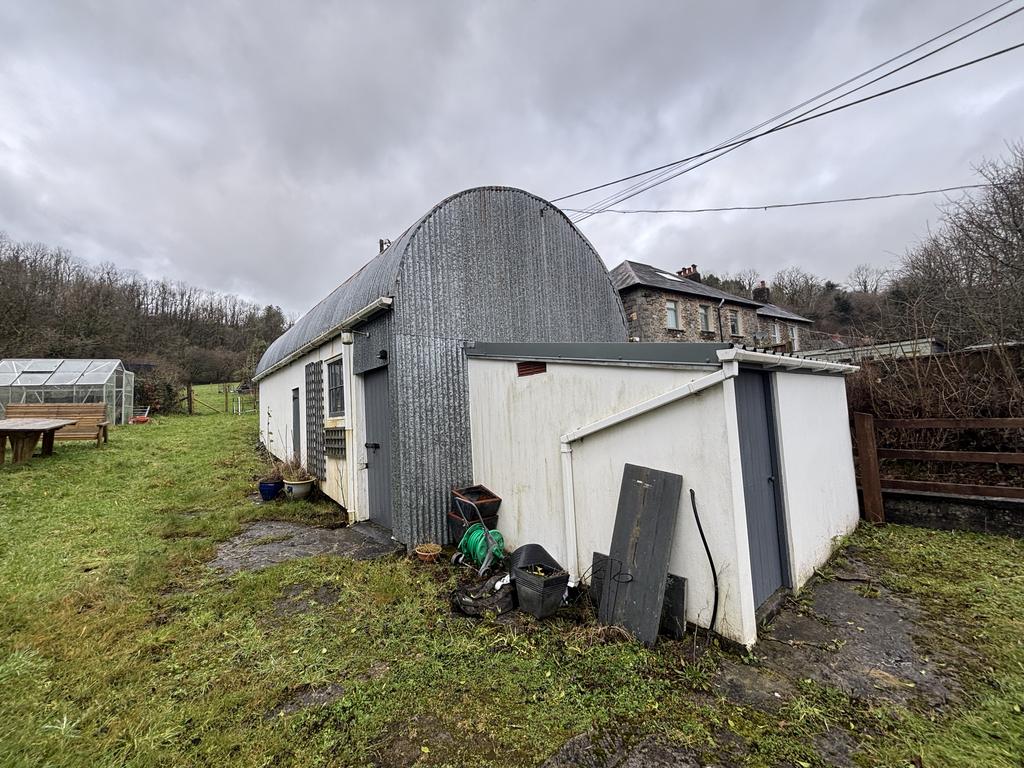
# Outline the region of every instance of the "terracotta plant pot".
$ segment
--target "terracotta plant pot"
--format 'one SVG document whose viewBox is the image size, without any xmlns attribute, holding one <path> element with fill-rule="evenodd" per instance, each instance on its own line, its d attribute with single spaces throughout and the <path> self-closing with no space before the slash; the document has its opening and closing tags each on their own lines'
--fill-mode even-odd
<svg viewBox="0 0 1024 768">
<path fill-rule="evenodd" d="M 432 563 L 436 561 L 441 554 L 442 548 L 439 544 L 432 543 L 418 545 L 414 550 L 420 561 L 427 563 Z"/>
</svg>

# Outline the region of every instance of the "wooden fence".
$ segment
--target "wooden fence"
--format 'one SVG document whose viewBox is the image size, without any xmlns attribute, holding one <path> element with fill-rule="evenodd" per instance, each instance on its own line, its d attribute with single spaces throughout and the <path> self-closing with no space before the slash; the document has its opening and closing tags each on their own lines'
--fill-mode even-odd
<svg viewBox="0 0 1024 768">
<path fill-rule="evenodd" d="M 854 413 L 854 428 L 865 519 L 881 524 L 885 519 L 882 497 L 883 490 L 914 491 L 944 494 L 955 497 L 979 496 L 1012 499 L 1024 499 L 1024 488 L 1020 487 L 894 479 L 880 477 L 879 459 L 897 459 L 913 461 L 934 461 L 964 463 L 1005 464 L 1024 465 L 1024 453 L 1012 452 L 929 450 L 878 447 L 877 431 L 883 429 L 911 430 L 930 429 L 984 429 L 989 430 L 1024 429 L 1024 418 L 986 418 L 966 419 L 944 418 L 916 419 L 875 419 L 870 413 Z"/>
</svg>

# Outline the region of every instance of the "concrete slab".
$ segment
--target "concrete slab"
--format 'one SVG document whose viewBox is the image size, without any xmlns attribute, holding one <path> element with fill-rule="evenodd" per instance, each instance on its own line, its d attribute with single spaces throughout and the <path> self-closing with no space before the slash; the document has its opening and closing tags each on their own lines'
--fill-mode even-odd
<svg viewBox="0 0 1024 768">
<path fill-rule="evenodd" d="M 392 540 L 388 532 L 370 523 L 362 523 L 340 528 L 324 528 L 283 521 L 259 521 L 249 525 L 238 535 L 219 546 L 215 558 L 207 565 L 226 574 L 262 569 L 280 563 L 299 558 L 327 555 L 360 560 L 373 559 L 401 553 L 405 550 L 399 543 Z"/>
</svg>

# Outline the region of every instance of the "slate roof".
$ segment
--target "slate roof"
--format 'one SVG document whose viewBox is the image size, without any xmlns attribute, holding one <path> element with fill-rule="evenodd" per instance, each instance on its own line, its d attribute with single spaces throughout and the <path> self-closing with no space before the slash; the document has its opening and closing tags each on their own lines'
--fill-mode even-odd
<svg viewBox="0 0 1024 768">
<path fill-rule="evenodd" d="M 812 321 L 788 310 L 773 304 L 762 304 L 756 311 L 756 315 L 776 318 L 793 322 L 811 323 Z"/>
<path fill-rule="evenodd" d="M 718 302 L 724 300 L 729 303 L 755 308 L 756 314 L 796 322 L 812 323 L 812 321 L 775 305 L 757 302 L 749 298 L 735 295 L 646 264 L 626 260 L 610 271 L 610 275 L 616 290 L 621 291 L 634 286 L 650 286 L 686 295 L 709 299 Z"/>
</svg>

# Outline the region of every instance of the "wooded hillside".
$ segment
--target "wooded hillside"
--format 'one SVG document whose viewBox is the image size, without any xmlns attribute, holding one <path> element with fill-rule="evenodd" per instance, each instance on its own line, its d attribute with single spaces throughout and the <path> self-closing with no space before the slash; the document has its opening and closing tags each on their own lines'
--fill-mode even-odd
<svg viewBox="0 0 1024 768">
<path fill-rule="evenodd" d="M 280 307 L 257 305 L 234 296 L 201 289 L 184 283 L 152 280 L 111 265 L 91 267 L 64 250 L 37 243 L 16 242 L 0 231 L 0 357 L 105 357 L 122 359 L 127 363 L 160 369 L 165 377 L 198 383 L 236 380 L 244 375 L 266 347 L 287 327 Z"/>
</svg>

